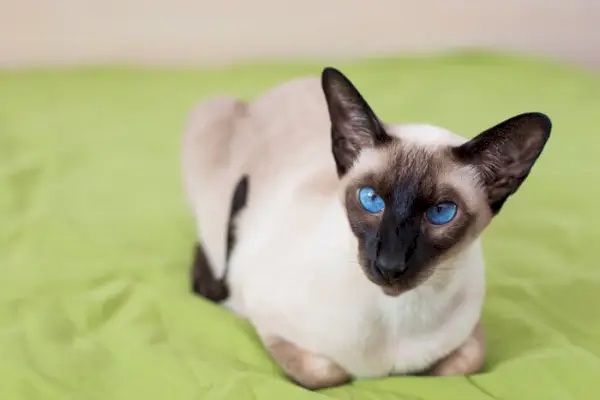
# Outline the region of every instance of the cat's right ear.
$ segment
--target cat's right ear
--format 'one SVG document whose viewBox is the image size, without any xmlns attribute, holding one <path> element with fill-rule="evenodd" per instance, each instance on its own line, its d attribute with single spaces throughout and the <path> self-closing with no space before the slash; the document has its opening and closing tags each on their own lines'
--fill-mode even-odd
<svg viewBox="0 0 600 400">
<path fill-rule="evenodd" d="M 498 213 L 507 199 L 515 193 L 526 179 L 544 149 L 552 131 L 552 122 L 547 115 L 537 112 L 530 112 L 514 116 L 486 130 L 460 146 L 453 149 L 454 155 L 462 162 L 474 166 L 480 177 L 487 194 L 490 207 L 494 215 Z"/>
<path fill-rule="evenodd" d="M 363 149 L 370 148 L 389 142 L 391 138 L 385 131 L 382 124 L 354 85 L 337 69 L 326 67 L 322 73 L 322 86 L 327 104 L 331 122 L 332 150 L 338 174 L 341 177 L 350 169 Z"/>
</svg>

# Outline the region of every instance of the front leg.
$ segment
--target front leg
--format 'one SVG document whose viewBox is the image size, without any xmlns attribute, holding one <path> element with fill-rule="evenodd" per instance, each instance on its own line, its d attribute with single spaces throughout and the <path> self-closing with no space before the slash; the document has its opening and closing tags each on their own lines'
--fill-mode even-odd
<svg viewBox="0 0 600 400">
<path fill-rule="evenodd" d="M 428 374 L 435 376 L 468 375 L 479 372 L 483 368 L 485 357 L 485 346 L 481 322 L 478 322 L 470 337 L 458 348 L 434 365 Z"/>
<path fill-rule="evenodd" d="M 311 353 L 300 348 L 294 344 L 276 335 L 267 335 L 262 339 L 265 346 L 269 353 L 282 369 L 289 379 L 307 389 L 314 390 L 337 386 L 347 383 L 351 380 L 351 376 L 340 366 L 331 360 L 324 356 Z"/>
</svg>

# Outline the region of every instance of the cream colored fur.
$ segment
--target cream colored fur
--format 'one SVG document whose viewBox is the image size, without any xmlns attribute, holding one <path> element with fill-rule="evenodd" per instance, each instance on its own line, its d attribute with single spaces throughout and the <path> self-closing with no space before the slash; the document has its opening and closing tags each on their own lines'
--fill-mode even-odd
<svg viewBox="0 0 600 400">
<path fill-rule="evenodd" d="M 467 342 L 479 320 L 484 294 L 484 266 L 480 242 L 477 238 L 451 257 L 422 285 L 397 297 L 386 296 L 381 289 L 366 278 L 356 259 L 357 241 L 350 230 L 341 197 L 345 180 L 338 180 L 331 151 L 330 123 L 322 89 L 318 78 L 304 78 L 281 84 L 249 104 L 230 98 L 217 98 L 200 105 L 193 113 L 183 141 L 183 169 L 188 198 L 198 223 L 199 238 L 218 277 L 224 274 L 225 238 L 230 199 L 235 185 L 242 174 L 249 174 L 249 203 L 237 220 L 237 243 L 230 262 L 228 277 L 231 294 L 225 305 L 252 323 L 262 338 L 281 337 L 307 351 L 324 356 L 338 364 L 354 377 L 377 377 L 415 372 L 428 368 Z M 462 143 L 465 139 L 438 127 L 414 124 L 387 127 L 392 133 L 418 146 L 431 147 Z M 352 173 L 373 167 L 378 161 L 366 151 Z M 455 172 L 449 179 L 460 185 L 470 178 L 468 172 Z"/>
</svg>

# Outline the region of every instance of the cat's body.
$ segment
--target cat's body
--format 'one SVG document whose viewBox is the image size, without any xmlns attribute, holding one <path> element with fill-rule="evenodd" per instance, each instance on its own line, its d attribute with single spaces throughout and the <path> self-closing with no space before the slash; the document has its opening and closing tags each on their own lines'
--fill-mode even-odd
<svg viewBox="0 0 600 400">
<path fill-rule="evenodd" d="M 317 77 L 294 80 L 276 87 L 249 104 L 230 98 L 218 98 L 201 105 L 193 114 L 184 139 L 183 166 L 188 197 L 198 223 L 199 241 L 214 276 L 225 280 L 229 293 L 223 304 L 250 321 L 266 344 L 281 339 L 308 353 L 330 361 L 351 377 L 375 377 L 425 371 L 468 342 L 478 324 L 484 296 L 484 264 L 478 235 L 492 217 L 492 212 L 481 211 L 468 222 L 475 227 L 460 234 L 468 238 L 453 242 L 453 247 L 435 258 L 435 269 L 396 286 L 379 285 L 379 278 L 366 277 L 367 251 L 357 227 L 370 221 L 355 221 L 356 211 L 348 208 L 348 187 L 373 171 L 394 169 L 384 156 L 368 150 L 362 151 L 348 171 L 340 172 L 343 154 L 332 158 L 331 116 L 321 82 Z M 385 132 L 402 143 L 402 148 L 435 153 L 441 148 L 463 145 L 467 140 L 441 128 L 428 125 L 385 125 Z M 486 201 L 468 186 L 473 180 L 468 168 L 458 168 L 439 174 L 443 184 L 465 192 L 465 207 L 472 211 Z M 238 183 L 244 176 L 248 184 L 244 206 L 230 222 L 229 203 Z M 234 226 L 235 234 L 228 257 L 226 238 L 229 224 Z M 425 169 L 407 153 L 407 169 Z M 292 361 L 283 359 L 269 348 L 281 365 Z M 291 377 L 290 368 L 282 365 Z"/>
</svg>

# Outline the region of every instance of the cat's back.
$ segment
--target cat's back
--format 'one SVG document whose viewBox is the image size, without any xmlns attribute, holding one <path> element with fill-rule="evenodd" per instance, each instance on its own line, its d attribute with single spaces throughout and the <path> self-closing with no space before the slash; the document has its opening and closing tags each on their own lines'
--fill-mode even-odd
<svg viewBox="0 0 600 400">
<path fill-rule="evenodd" d="M 327 107 L 319 79 L 315 77 L 304 77 L 287 81 L 273 87 L 249 102 L 230 96 L 220 96 L 204 101 L 192 111 L 185 129 L 182 146 L 182 164 L 186 194 L 196 217 L 200 238 L 208 258 L 219 276 L 225 271 L 226 242 L 222 239 L 226 234 L 230 209 L 226 205 L 231 199 L 238 184 L 245 175 L 249 188 L 244 212 L 238 219 L 238 225 L 252 224 L 251 220 L 260 222 L 253 229 L 266 231 L 265 220 L 274 220 L 289 204 L 290 196 L 298 198 L 298 194 L 321 193 L 326 190 L 328 196 L 338 185 L 330 144 L 330 124 L 327 112 Z M 242 241 L 241 233 L 238 241 Z"/>
<path fill-rule="evenodd" d="M 296 176 L 312 170 L 325 168 L 325 174 L 335 176 L 335 165 L 331 155 L 330 136 L 330 124 L 326 103 L 319 79 L 314 76 L 293 79 L 270 88 L 249 102 L 229 96 L 222 96 L 207 100 L 198 106 L 191 114 L 183 141 L 183 160 L 190 186 L 197 186 L 200 182 L 206 192 L 206 185 L 223 185 L 223 176 L 238 178 L 244 174 L 249 176 L 254 194 L 278 181 L 290 182 Z M 224 186 L 231 186 L 229 178 Z"/>
<path fill-rule="evenodd" d="M 238 237 L 236 253 L 245 249 L 252 252 L 272 247 L 294 251 L 299 243 L 306 243 L 306 236 L 313 237 L 319 223 L 326 211 L 336 199 L 337 190 L 340 184 L 331 152 L 330 125 L 326 105 L 319 80 L 315 78 L 300 78 L 281 84 L 266 92 L 248 106 L 249 117 L 246 127 L 254 139 L 254 148 L 242 169 L 249 179 L 249 195 L 246 207 L 236 222 Z M 278 258 L 270 251 L 268 261 Z"/>
<path fill-rule="evenodd" d="M 269 90 L 249 104 L 248 112 L 249 118 L 247 127 L 255 140 L 255 151 L 249 156 L 245 168 L 249 175 L 256 193 L 262 190 L 275 191 L 274 185 L 278 187 L 299 185 L 310 173 L 316 173 L 319 179 L 330 181 L 335 177 L 335 165 L 331 154 L 330 135 L 330 122 L 320 80 L 314 77 L 292 79 Z"/>
<path fill-rule="evenodd" d="M 320 225 L 325 217 L 330 216 L 330 209 L 337 204 L 337 193 L 340 183 L 331 151 L 330 126 L 327 108 L 319 79 L 310 77 L 295 79 L 274 87 L 248 105 L 249 118 L 246 127 L 255 139 L 254 148 L 242 170 L 249 176 L 249 195 L 246 207 L 236 222 L 238 239 L 231 263 L 235 266 L 241 258 L 244 265 L 255 256 L 260 258 L 262 264 L 273 264 L 287 258 L 286 252 L 297 253 L 308 246 L 308 242 L 314 240 L 322 230 Z"/>
</svg>

